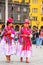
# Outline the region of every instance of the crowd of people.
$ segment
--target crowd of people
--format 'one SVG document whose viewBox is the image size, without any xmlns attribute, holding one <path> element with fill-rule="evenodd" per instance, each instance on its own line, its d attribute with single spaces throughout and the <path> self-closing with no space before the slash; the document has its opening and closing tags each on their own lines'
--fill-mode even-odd
<svg viewBox="0 0 43 65">
<path fill-rule="evenodd" d="M 36 49 L 39 45 L 41 49 L 43 42 L 43 26 L 39 27 L 41 28 L 39 30 L 38 27 L 34 26 L 33 29 L 32 33 L 33 31 L 33 42 L 37 43 L 36 44 Z"/>
<path fill-rule="evenodd" d="M 15 55 L 20 57 L 20 61 L 22 62 L 24 57 L 25 59 L 26 57 L 26 63 L 29 63 L 29 59 L 32 55 L 32 44 L 35 40 L 36 42 L 36 48 L 39 44 L 41 49 L 41 47 L 43 39 L 43 25 L 40 29 L 39 31 L 38 27 L 34 26 L 35 27 L 31 28 L 30 23 L 31 22 L 27 19 L 24 20 L 24 23 L 23 28 L 22 26 L 20 30 L 15 30 L 13 27 L 13 23 L 12 25 L 13 19 L 12 18 L 8 18 L 7 23 L 6 27 L 5 25 L 2 25 L 2 29 L 0 30 L 2 30 L 1 35 L 0 50 L 0 54 L 4 54 L 6 58 L 6 61 L 9 62 L 11 61 L 11 57 L 10 59 L 11 55 L 15 54 Z"/>
</svg>

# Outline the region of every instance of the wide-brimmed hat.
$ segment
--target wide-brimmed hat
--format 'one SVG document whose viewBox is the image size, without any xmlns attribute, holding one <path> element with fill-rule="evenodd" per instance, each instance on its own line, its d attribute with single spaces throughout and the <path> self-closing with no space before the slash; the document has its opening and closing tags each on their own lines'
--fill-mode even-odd
<svg viewBox="0 0 43 65">
<path fill-rule="evenodd" d="M 12 23 L 13 21 L 13 19 L 12 18 L 8 18 L 7 22 Z"/>
<path fill-rule="evenodd" d="M 25 19 L 24 24 L 30 24 L 30 23 L 29 19 Z"/>
</svg>

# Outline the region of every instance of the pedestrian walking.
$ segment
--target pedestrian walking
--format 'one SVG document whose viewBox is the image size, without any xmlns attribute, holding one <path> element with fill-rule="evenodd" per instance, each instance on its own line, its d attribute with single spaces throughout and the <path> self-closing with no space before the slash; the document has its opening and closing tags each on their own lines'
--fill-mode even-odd
<svg viewBox="0 0 43 65">
<path fill-rule="evenodd" d="M 22 39 L 22 46 L 19 48 L 21 49 L 20 52 L 20 60 L 22 63 L 24 57 L 25 59 L 26 57 L 26 63 L 30 62 L 29 61 L 30 56 L 31 57 L 32 52 L 32 48 L 31 35 L 31 30 L 28 25 L 30 24 L 30 21 L 27 19 L 25 19 L 24 24 L 23 28 L 22 26 L 20 33 L 21 32 L 20 36 Z"/>
<path fill-rule="evenodd" d="M 43 29 L 40 29 L 39 32 L 39 41 L 40 49 L 42 47 L 43 35 Z"/>
<path fill-rule="evenodd" d="M 12 25 L 13 19 L 12 18 L 8 18 L 6 27 L 5 27 L 3 31 L 2 30 L 3 33 L 0 45 L 0 53 L 1 51 L 0 55 L 1 53 L 4 54 L 6 57 L 6 61 L 9 62 L 10 62 L 10 56 L 16 52 L 15 49 L 14 40 L 14 36 L 15 32 L 13 28 L 12 29 Z"/>
<path fill-rule="evenodd" d="M 39 34 L 38 27 L 36 27 L 36 34 L 35 32 L 36 38 L 36 49 L 39 45 Z"/>
</svg>

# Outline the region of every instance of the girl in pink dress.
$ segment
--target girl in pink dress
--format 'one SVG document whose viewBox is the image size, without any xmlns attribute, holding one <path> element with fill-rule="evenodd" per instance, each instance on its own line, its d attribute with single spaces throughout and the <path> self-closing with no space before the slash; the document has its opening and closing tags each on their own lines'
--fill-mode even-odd
<svg viewBox="0 0 43 65">
<path fill-rule="evenodd" d="M 23 57 L 27 58 L 26 59 L 27 64 L 29 61 L 29 60 L 27 59 L 31 57 L 32 49 L 31 37 L 30 39 L 31 35 L 31 28 L 30 30 L 29 25 L 30 23 L 28 19 L 25 19 L 24 25 L 25 26 L 21 28 L 21 32 L 20 37 L 22 37 L 22 45 L 20 55 L 21 59 L 20 57 L 21 63 L 23 61 Z"/>
<path fill-rule="evenodd" d="M 7 23 L 7 25 L 2 32 L 3 32 L 2 37 L 1 43 L 0 46 L 0 50 L 2 53 L 3 54 L 6 56 L 6 61 L 9 62 L 10 62 L 10 56 L 15 53 L 16 53 L 15 49 L 14 40 L 14 36 L 15 32 L 13 28 L 12 27 L 12 20 L 13 22 L 12 18 L 8 18 Z"/>
</svg>

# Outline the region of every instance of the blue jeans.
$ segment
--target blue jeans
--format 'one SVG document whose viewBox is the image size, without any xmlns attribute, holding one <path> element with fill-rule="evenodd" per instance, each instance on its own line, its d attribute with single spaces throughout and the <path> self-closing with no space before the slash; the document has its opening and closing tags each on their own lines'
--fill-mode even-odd
<svg viewBox="0 0 43 65">
<path fill-rule="evenodd" d="M 39 44 L 39 37 L 37 37 L 36 40 L 36 46 L 40 45 Z"/>
<path fill-rule="evenodd" d="M 43 37 L 39 37 L 39 44 L 42 45 Z"/>
</svg>

